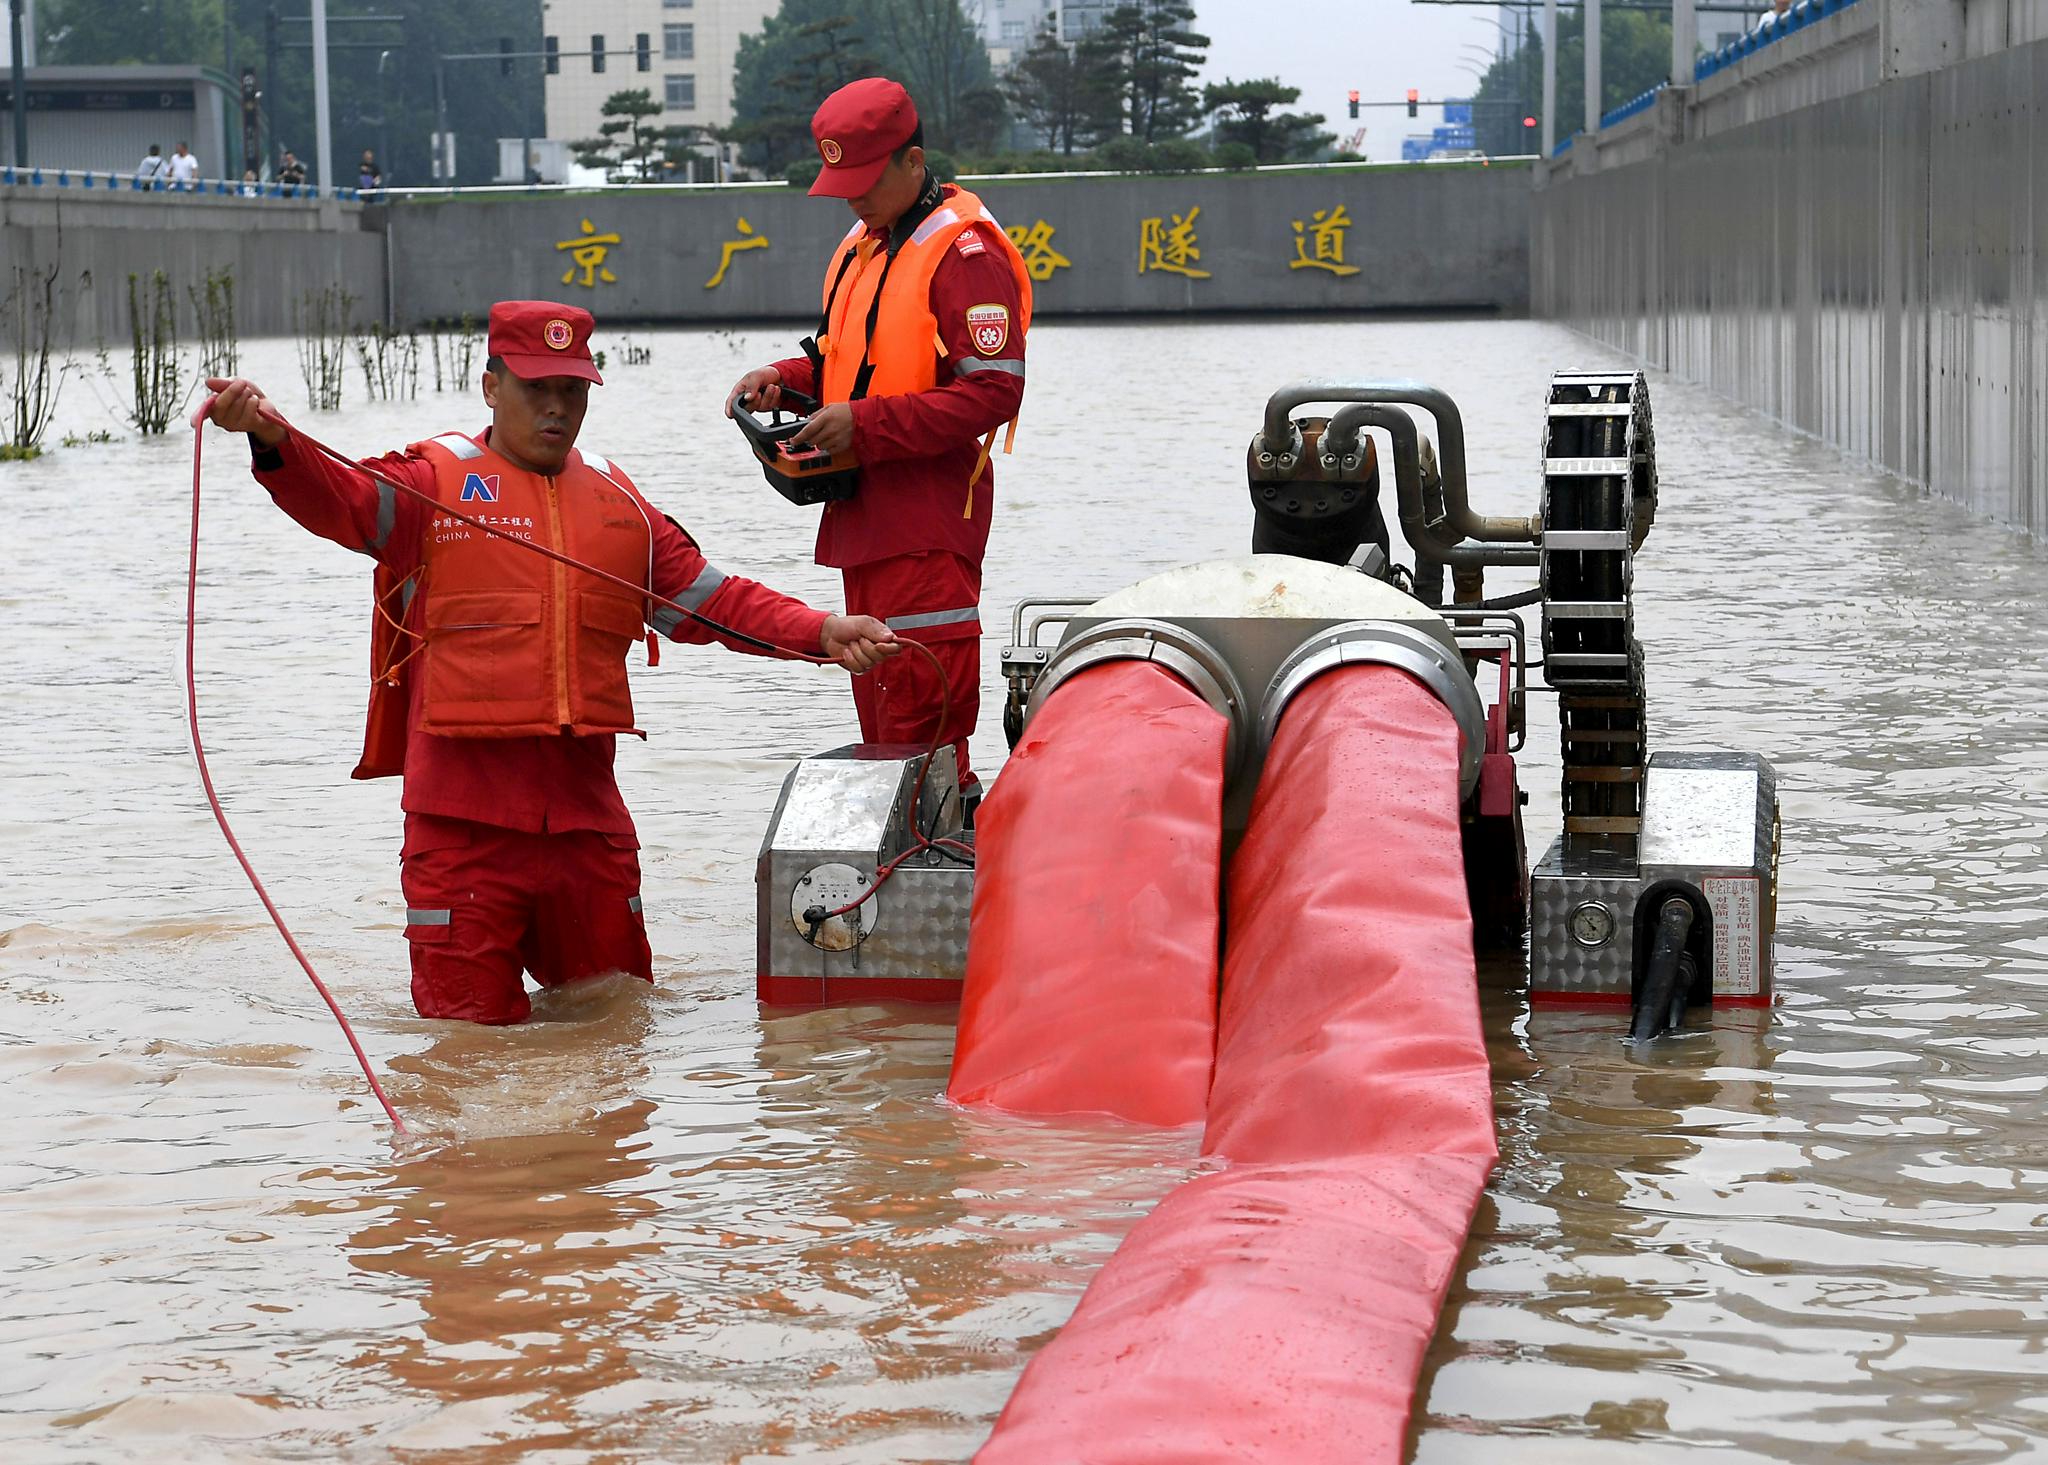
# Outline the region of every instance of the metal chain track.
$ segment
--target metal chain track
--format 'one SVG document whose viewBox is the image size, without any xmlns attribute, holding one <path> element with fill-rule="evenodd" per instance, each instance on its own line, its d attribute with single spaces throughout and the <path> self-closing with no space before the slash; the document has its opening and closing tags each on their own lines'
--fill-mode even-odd
<svg viewBox="0 0 2048 1465">
<path fill-rule="evenodd" d="M 1656 505 L 1655 454 L 1646 382 L 1642 374 L 1564 372 L 1552 376 L 1543 437 L 1542 545 L 1539 575 L 1544 598 L 1543 642 L 1546 680 L 1559 691 L 1565 847 L 1572 855 L 1608 854 L 1634 862 L 1640 837 L 1646 744 L 1645 689 L 1642 650 L 1633 633 L 1631 597 L 1634 554 L 1650 528 Z"/>
</svg>

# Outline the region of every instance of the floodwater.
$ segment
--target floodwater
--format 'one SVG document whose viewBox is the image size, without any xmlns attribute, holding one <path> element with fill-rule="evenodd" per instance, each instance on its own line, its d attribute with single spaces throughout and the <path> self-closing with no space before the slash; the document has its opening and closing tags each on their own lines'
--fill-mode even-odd
<svg viewBox="0 0 2048 1465">
<path fill-rule="evenodd" d="M 10 687 L 0 706 L 0 1180 L 0 1445 L 9 1460 L 960 1461 L 1123 1233 L 1194 1164 L 1189 1136 L 974 1119 L 943 1105 L 951 1013 L 875 1007 L 763 1018 L 751 997 L 752 856 L 789 760 L 849 738 L 850 707 L 834 673 L 680 647 L 636 681 L 650 742 L 621 747 L 621 781 L 639 818 L 658 984 L 545 999 L 528 1027 L 495 1032 L 418 1021 L 406 1000 L 394 786 L 351 784 L 366 659 L 365 563 L 295 529 L 246 477 L 238 440 L 209 438 L 200 656 L 203 726 L 238 832 L 420 1134 L 396 1149 L 335 1031 L 249 893 L 205 810 L 184 739 L 179 671 L 190 434 L 144 443 L 111 418 L 112 382 L 71 382 L 57 433 L 112 426 L 123 438 L 0 469 L 13 562 L 0 601 Z M 1710 1447 L 1724 1460 L 1994 1460 L 2048 1453 L 2048 940 L 2040 816 L 2048 789 L 2048 581 L 2039 549 L 1685 386 L 1654 382 L 1664 502 L 1636 578 L 1657 745 L 1755 748 L 1779 767 L 1786 827 L 1777 1003 L 1631 1056 L 1614 1015 L 1531 1013 L 1512 967 L 1483 973 L 1502 1154 L 1424 1378 L 1413 1450 L 1418 1461 L 1655 1461 Z M 1248 542 L 1241 458 L 1267 392 L 1294 376 L 1420 376 L 1463 403 L 1480 508 L 1530 511 L 1547 372 L 1616 359 L 1556 327 L 1513 322 L 1287 322 L 1041 326 L 1018 457 L 1004 462 L 985 613 L 992 649 L 1021 594 L 1093 594 Z M 731 377 L 788 346 L 771 333 L 662 333 L 597 396 L 584 436 L 697 533 L 716 564 L 828 602 L 832 585 L 808 560 L 808 516 L 769 493 L 717 406 Z M 484 418 L 454 395 L 369 406 L 352 367 L 343 412 L 307 414 L 291 342 L 249 345 L 243 365 L 318 436 L 364 453 Z M 1555 724 L 1539 696 L 1524 764 L 1537 851 L 1557 828 Z M 991 649 L 976 761 L 1003 756 Z"/>
</svg>

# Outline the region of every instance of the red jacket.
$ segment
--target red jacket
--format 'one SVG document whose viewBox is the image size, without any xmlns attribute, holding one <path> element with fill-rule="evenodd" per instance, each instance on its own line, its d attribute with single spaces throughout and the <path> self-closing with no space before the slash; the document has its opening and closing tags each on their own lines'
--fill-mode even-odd
<svg viewBox="0 0 2048 1465">
<path fill-rule="evenodd" d="M 1024 389 L 1024 376 L 990 370 L 953 375 L 959 363 L 978 359 L 965 316 L 977 305 L 1002 304 L 1013 324 L 1021 319 L 1021 294 L 1004 255 L 979 237 L 986 224 L 964 230 L 933 278 L 929 299 L 944 347 L 939 374 L 942 385 L 925 392 L 863 399 L 853 403 L 854 455 L 861 465 L 861 485 L 855 497 L 829 504 L 821 519 L 816 550 L 818 564 L 842 568 L 921 551 L 946 549 L 980 565 L 988 540 L 994 491 L 994 464 L 986 467 L 975 491 L 972 517 L 961 511 L 985 435 L 1017 417 Z M 817 386 L 810 361 L 802 356 L 774 363 L 785 385 L 814 396 Z M 1024 332 L 1013 327 L 1002 355 L 1022 366 L 1025 352 Z"/>
<path fill-rule="evenodd" d="M 634 829 L 614 777 L 614 735 L 458 739 L 419 731 L 416 677 L 401 805 L 407 812 L 462 819 L 530 833 L 587 830 L 631 836 Z M 416 499 L 384 490 L 364 471 L 343 467 L 289 436 L 274 453 L 257 450 L 253 474 L 285 512 L 309 531 L 370 556 L 402 576 L 418 566 L 430 509 Z M 714 620 L 786 648 L 816 653 L 826 615 L 755 582 L 727 575 L 697 607 Z M 653 591 L 689 605 L 702 576 L 717 576 L 688 535 L 665 516 L 653 514 Z M 421 457 L 393 453 L 367 462 L 381 475 L 433 494 L 435 470 Z M 720 639 L 689 618 L 664 630 L 673 641 L 702 644 Z M 657 607 L 665 628 L 674 614 Z"/>
</svg>

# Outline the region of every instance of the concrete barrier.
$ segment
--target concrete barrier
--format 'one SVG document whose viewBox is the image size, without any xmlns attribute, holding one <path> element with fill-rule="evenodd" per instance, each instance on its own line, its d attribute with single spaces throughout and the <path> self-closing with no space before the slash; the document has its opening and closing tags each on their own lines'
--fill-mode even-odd
<svg viewBox="0 0 2048 1465">
<path fill-rule="evenodd" d="M 202 289 L 208 271 L 233 270 L 238 331 L 245 336 L 289 334 L 294 303 L 305 293 L 338 281 L 359 298 L 358 318 L 379 321 L 387 308 L 384 236 L 364 230 L 362 206 L 348 203 L 98 190 L 22 185 L 0 187 L 0 292 L 12 286 L 11 266 L 61 265 L 59 341 L 72 347 L 125 344 L 129 338 L 127 275 L 164 270 L 177 299 L 182 333 L 195 329 L 186 288 Z"/>
<path fill-rule="evenodd" d="M 1534 194 L 1532 309 L 1764 412 L 1982 513 L 2037 532 L 2048 531 L 2048 288 L 2036 262 L 2048 254 L 2048 109 L 2048 39 L 2008 46 L 1955 5 L 1864 0 L 1602 134 L 1596 149 L 1579 139 Z M 2035 0 L 2034 36 L 2048 23 L 2048 5 Z"/>
<path fill-rule="evenodd" d="M 1259 311 L 1483 310 L 1521 314 L 1527 303 L 1528 172 L 1523 165 L 1335 168 L 1261 173 L 969 182 L 1036 263 L 1039 311 L 1048 315 Z M 778 187 L 703 190 L 624 188 L 587 193 L 513 191 L 404 198 L 389 208 L 395 317 L 402 322 L 480 314 L 496 297 L 537 296 L 583 303 L 603 320 L 675 323 L 801 318 L 815 314 L 825 263 L 852 220 L 843 204 Z"/>
</svg>

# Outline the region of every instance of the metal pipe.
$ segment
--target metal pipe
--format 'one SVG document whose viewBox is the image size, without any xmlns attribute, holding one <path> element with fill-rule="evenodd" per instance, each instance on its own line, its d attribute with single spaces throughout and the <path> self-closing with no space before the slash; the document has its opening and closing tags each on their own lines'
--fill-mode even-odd
<svg viewBox="0 0 2048 1465">
<path fill-rule="evenodd" d="M 1427 522 L 1421 482 L 1419 430 L 1412 416 L 1400 407 L 1381 402 L 1352 401 L 1333 414 L 1324 441 L 1341 455 L 1350 451 L 1361 430 L 1374 427 L 1389 433 L 1397 492 L 1397 513 L 1406 539 L 1418 555 L 1417 584 L 1434 577 L 1426 566 L 1532 564 L 1540 562 L 1540 549 L 1532 543 L 1526 547 L 1467 542 L 1463 534 L 1447 535 Z M 1444 472 L 1446 509 L 1452 508 L 1449 472 Z M 1455 515 L 1447 515 L 1445 524 L 1455 524 Z M 1533 541 L 1533 531 L 1523 536 Z M 1528 521 L 1507 520 L 1517 525 Z"/>
<path fill-rule="evenodd" d="M 1557 0 L 1543 0 L 1543 14 L 1541 39 L 1543 63 L 1542 82 L 1542 157 L 1547 162 L 1554 154 L 1556 143 L 1557 26 Z"/>
<path fill-rule="evenodd" d="M 437 55 L 434 70 L 436 130 L 433 158 L 434 181 L 452 186 L 454 182 L 452 162 L 448 155 L 447 114 L 445 83 L 445 57 Z"/>
<path fill-rule="evenodd" d="M 27 147 L 26 66 L 24 48 L 24 0 L 10 0 L 11 50 L 10 54 L 14 164 L 18 168 L 27 168 Z"/>
<path fill-rule="evenodd" d="M 317 185 L 316 197 L 330 199 L 336 196 L 334 184 L 327 35 L 327 0 L 311 0 L 311 19 L 315 97 Z"/>
<path fill-rule="evenodd" d="M 1370 383 L 1305 381 L 1281 389 L 1268 400 L 1258 450 L 1275 454 L 1275 466 L 1292 466 L 1283 460 L 1300 456 L 1300 439 L 1290 419 L 1293 409 L 1307 402 L 1390 403 L 1419 407 L 1435 419 L 1448 522 L 1457 538 L 1439 541 L 1448 544 L 1467 538 L 1488 542 L 1534 543 L 1539 533 L 1534 517 L 1486 516 L 1472 512 L 1467 495 L 1463 419 L 1453 400 L 1444 391 L 1424 383 L 1399 381 Z"/>
<path fill-rule="evenodd" d="M 1678 986 L 1683 958 L 1694 917 L 1693 904 L 1683 896 L 1675 895 L 1665 900 L 1659 911 L 1655 941 L 1637 998 L 1631 1029 L 1631 1040 L 1639 1042 L 1654 1038 L 1670 1026 L 1673 1002 L 1682 1002 L 1687 993 Z"/>
<path fill-rule="evenodd" d="M 1583 0 L 1582 11 L 1584 22 L 1583 50 L 1584 62 L 1584 132 L 1597 135 L 1603 110 L 1601 100 L 1601 0 Z"/>
<path fill-rule="evenodd" d="M 1670 83 L 1673 87 L 1688 87 L 1694 84 L 1694 63 L 1698 31 L 1694 0 L 1673 0 L 1672 13 L 1672 63 Z"/>
</svg>

